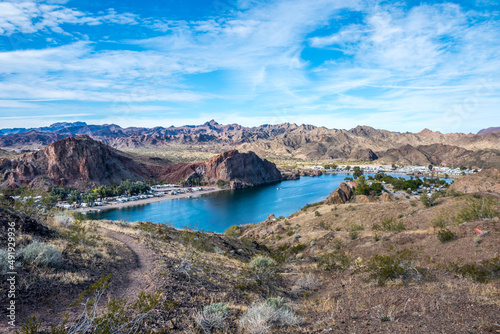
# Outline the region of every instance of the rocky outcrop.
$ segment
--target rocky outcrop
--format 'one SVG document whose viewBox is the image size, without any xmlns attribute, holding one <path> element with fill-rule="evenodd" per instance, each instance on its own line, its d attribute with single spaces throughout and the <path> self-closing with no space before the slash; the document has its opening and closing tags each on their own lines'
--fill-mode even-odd
<svg viewBox="0 0 500 334">
<path fill-rule="evenodd" d="M 351 200 L 352 199 L 354 194 L 352 189 L 350 185 L 345 182 L 342 182 L 337 189 L 332 192 L 327 198 L 325 202 L 327 204 L 343 204 Z"/>
<path fill-rule="evenodd" d="M 170 165 L 170 161 L 159 159 L 141 158 L 118 151 L 85 135 L 67 138 L 54 143 L 37 152 L 25 155 L 18 159 L 0 161 L 1 186 L 14 187 L 24 185 L 45 188 L 55 185 L 63 185 L 83 189 L 96 185 L 116 183 L 126 179 L 133 180 L 155 179 L 164 167 Z"/>
<path fill-rule="evenodd" d="M 466 176 L 455 179 L 453 183 L 450 187 L 451 189 L 465 193 L 492 192 L 500 193 L 500 169 L 496 168 L 489 169 L 483 170 L 479 173 Z"/>
<path fill-rule="evenodd" d="M 378 159 L 378 157 L 371 149 L 367 148 L 365 149 L 358 149 L 352 152 L 349 157 L 349 160 L 360 161 L 372 161 Z"/>
<path fill-rule="evenodd" d="M 302 169 L 299 171 L 299 175 L 302 176 L 307 176 L 311 177 L 320 176 L 324 174 L 319 170 L 315 169 L 314 169 Z"/>
<path fill-rule="evenodd" d="M 296 180 L 300 179 L 300 175 L 298 173 L 288 172 L 281 172 L 282 178 L 282 180 L 286 181 L 291 180 Z"/>
<path fill-rule="evenodd" d="M 185 181 L 188 183 L 199 183 L 203 181 L 213 184 L 220 180 L 230 183 L 230 189 L 238 189 L 245 188 L 267 183 L 279 181 L 283 179 L 280 171 L 276 168 L 275 164 L 260 158 L 253 152 L 241 153 L 236 150 L 231 150 L 206 161 L 192 164 L 179 164 L 169 167 L 161 178 L 163 181 L 174 182 Z"/>
</svg>

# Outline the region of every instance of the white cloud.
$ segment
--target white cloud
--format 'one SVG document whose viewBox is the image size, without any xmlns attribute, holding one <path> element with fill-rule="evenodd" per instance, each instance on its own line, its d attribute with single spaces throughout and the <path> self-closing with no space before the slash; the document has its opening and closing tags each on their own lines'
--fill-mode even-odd
<svg viewBox="0 0 500 334">
<path fill-rule="evenodd" d="M 0 35 L 10 35 L 17 32 L 28 34 L 44 30 L 49 30 L 56 33 L 63 33 L 62 24 L 79 24 L 98 25 L 103 23 L 126 24 L 137 24 L 137 16 L 130 13 L 118 13 L 111 9 L 101 15 L 94 15 L 62 6 L 67 1 L 50 1 L 47 3 L 26 0 L 21 2 L 15 1 L 8 1 L 0 2 Z"/>
</svg>

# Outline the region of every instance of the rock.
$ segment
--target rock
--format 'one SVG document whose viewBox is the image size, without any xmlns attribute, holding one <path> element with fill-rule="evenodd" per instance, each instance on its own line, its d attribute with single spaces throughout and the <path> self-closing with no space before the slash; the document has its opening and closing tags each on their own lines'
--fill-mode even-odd
<svg viewBox="0 0 500 334">
<path fill-rule="evenodd" d="M 354 194 L 352 189 L 346 182 L 342 182 L 337 189 L 332 192 L 327 198 L 325 202 L 327 204 L 343 204 L 351 200 Z"/>
<path fill-rule="evenodd" d="M 296 180 L 300 179 L 300 175 L 296 173 L 288 172 L 282 172 L 281 175 L 283 180 Z"/>
<path fill-rule="evenodd" d="M 254 152 L 240 153 L 236 150 L 232 150 L 219 155 L 206 161 L 192 164 L 177 164 L 169 167 L 165 172 L 161 179 L 162 181 L 175 183 L 186 179 L 195 173 L 198 180 L 204 180 L 210 183 L 215 183 L 219 180 L 225 181 L 229 183 L 231 189 L 240 189 L 282 180 L 281 172 L 277 169 L 275 164 L 264 159 L 259 158 Z"/>
<path fill-rule="evenodd" d="M 267 223 L 276 221 L 277 219 L 274 214 L 270 214 L 270 216 L 269 214 L 265 221 Z"/>
<path fill-rule="evenodd" d="M 299 174 L 301 175 L 299 176 L 309 176 L 313 177 L 318 176 L 324 175 L 323 174 L 320 170 L 314 169 L 302 169 Z"/>
<path fill-rule="evenodd" d="M 394 201 L 395 197 L 392 195 L 386 192 L 384 192 L 381 196 L 380 194 L 380 198 L 383 202 L 387 202 Z"/>
<path fill-rule="evenodd" d="M 23 185 L 46 188 L 55 185 L 62 185 L 74 187 L 82 190 L 94 185 L 118 183 L 126 179 L 134 181 L 157 178 L 162 168 L 173 164 L 169 161 L 160 159 L 152 165 L 144 160 L 134 159 L 129 155 L 114 149 L 85 135 L 66 138 L 55 142 L 38 151 L 13 160 L 6 160 L 0 161 L 0 179 L 5 180 L 0 186 L 14 187 Z"/>
</svg>

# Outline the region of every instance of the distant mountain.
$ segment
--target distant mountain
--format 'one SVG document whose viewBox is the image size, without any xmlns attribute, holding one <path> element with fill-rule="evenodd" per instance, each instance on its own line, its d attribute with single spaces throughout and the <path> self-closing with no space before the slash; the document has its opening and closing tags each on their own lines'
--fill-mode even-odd
<svg viewBox="0 0 500 334">
<path fill-rule="evenodd" d="M 500 127 L 491 127 L 484 129 L 481 130 L 476 134 L 481 135 L 488 134 L 494 132 L 500 131 Z"/>
<path fill-rule="evenodd" d="M 434 164 L 449 162 L 458 165 L 467 163 L 479 167 L 494 166 L 499 159 L 500 143 L 500 131 L 480 135 L 457 133 L 444 134 L 426 129 L 418 133 L 402 133 L 376 129 L 366 126 L 359 126 L 349 130 L 331 129 L 309 125 L 299 125 L 287 123 L 254 127 L 246 127 L 236 124 L 221 125 L 213 120 L 200 125 L 193 126 L 142 128 L 122 128 L 116 125 L 78 125 L 45 132 L 34 130 L 23 133 L 0 136 L 0 147 L 24 149 L 40 149 L 49 144 L 64 138 L 84 134 L 118 149 L 133 149 L 167 147 L 173 144 L 204 147 L 204 150 L 216 153 L 237 149 L 241 152 L 253 151 L 261 157 L 274 158 L 288 158 L 314 160 L 365 161 L 398 162 L 408 164 L 425 164 L 429 161 Z M 445 154 L 441 159 L 438 154 Z"/>
<path fill-rule="evenodd" d="M 0 129 L 0 136 L 2 135 L 15 134 L 25 133 L 33 130 L 39 132 L 50 132 L 55 131 L 66 128 L 83 126 L 87 124 L 84 122 L 75 122 L 71 123 L 65 122 L 58 122 L 60 123 L 55 123 L 47 127 L 33 128 L 14 128 Z"/>
</svg>

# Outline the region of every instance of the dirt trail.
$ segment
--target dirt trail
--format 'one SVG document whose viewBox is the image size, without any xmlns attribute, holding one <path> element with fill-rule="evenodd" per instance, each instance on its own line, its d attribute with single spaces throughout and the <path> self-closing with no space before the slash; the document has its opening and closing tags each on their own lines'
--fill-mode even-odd
<svg viewBox="0 0 500 334">
<path fill-rule="evenodd" d="M 99 228 L 106 237 L 114 239 L 124 244 L 134 255 L 132 259 L 127 263 L 119 268 L 119 275 L 112 277 L 112 293 L 114 298 L 126 298 L 131 301 L 135 299 L 141 291 L 149 291 L 154 289 L 155 285 L 153 277 L 155 277 L 154 272 L 157 267 L 155 264 L 155 257 L 153 252 L 148 248 L 140 243 L 132 237 L 120 232 L 115 231 L 104 228 Z"/>
</svg>

